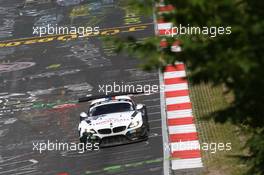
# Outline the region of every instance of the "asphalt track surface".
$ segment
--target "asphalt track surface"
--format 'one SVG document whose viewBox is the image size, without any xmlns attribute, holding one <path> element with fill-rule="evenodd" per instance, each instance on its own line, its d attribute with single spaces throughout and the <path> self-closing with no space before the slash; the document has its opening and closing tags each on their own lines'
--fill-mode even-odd
<svg viewBox="0 0 264 175">
<path fill-rule="evenodd" d="M 79 113 L 87 110 L 87 103 L 78 104 L 76 100 L 86 94 L 98 94 L 99 85 L 113 84 L 114 82 L 145 85 L 146 84 L 158 85 L 159 81 L 157 72 L 147 73 L 137 68 L 138 61 L 123 54 L 117 54 L 113 52 L 114 45 L 104 45 L 99 36 L 94 36 L 65 41 L 55 41 L 15 45 L 17 46 L 0 47 L 0 154 L 0 175 L 9 175 L 13 174 L 20 175 L 83 175 L 87 174 L 98 175 L 112 174 L 127 175 L 143 174 L 148 175 L 161 175 L 163 171 L 162 164 L 163 153 L 162 148 L 160 102 L 159 93 L 146 96 L 133 97 L 136 102 L 146 104 L 149 113 L 150 129 L 150 137 L 148 141 L 108 148 L 97 151 L 88 151 L 82 154 L 75 151 L 45 151 L 41 153 L 33 148 L 33 143 L 38 143 L 50 141 L 55 142 L 78 143 L 78 137 L 77 128 L 79 120 Z M 41 4 L 31 6 L 21 10 L 22 0 L 0 0 L 0 37 L 1 43 L 32 37 L 32 26 L 54 21 L 61 25 L 96 25 L 102 28 L 119 28 L 127 32 L 119 32 L 115 35 L 133 35 L 141 39 L 154 34 L 152 20 L 141 16 L 136 17 L 140 20 L 134 23 L 125 18 L 126 12 L 122 6 L 116 1 L 90 1 L 82 6 L 57 7 L 45 1 Z M 127 30 L 133 25 L 145 25 L 144 30 Z M 72 13 L 74 8 L 83 9 L 80 16 Z"/>
</svg>

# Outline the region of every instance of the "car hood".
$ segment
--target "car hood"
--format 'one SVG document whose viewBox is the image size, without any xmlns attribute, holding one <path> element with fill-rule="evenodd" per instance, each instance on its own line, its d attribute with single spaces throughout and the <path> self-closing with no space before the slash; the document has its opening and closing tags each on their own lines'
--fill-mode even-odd
<svg viewBox="0 0 264 175">
<path fill-rule="evenodd" d="M 133 114 L 137 112 L 134 111 L 127 111 L 129 112 L 125 112 L 115 113 L 107 114 L 100 116 L 98 116 L 92 120 L 90 120 L 91 122 L 90 126 L 95 129 L 112 128 L 119 126 L 128 126 L 133 118 Z"/>
</svg>

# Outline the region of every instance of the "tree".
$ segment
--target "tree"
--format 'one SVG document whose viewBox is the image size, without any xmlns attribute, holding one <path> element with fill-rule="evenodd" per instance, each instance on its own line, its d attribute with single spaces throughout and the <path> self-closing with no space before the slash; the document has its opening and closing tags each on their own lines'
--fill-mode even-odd
<svg viewBox="0 0 264 175">
<path fill-rule="evenodd" d="M 249 170 L 248 174 L 260 175 L 264 174 L 264 105 L 264 71 L 263 67 L 264 63 L 263 53 L 264 49 L 264 2 L 257 0 L 191 0 L 165 0 L 165 4 L 171 4 L 176 8 L 173 13 L 165 14 L 156 17 L 169 21 L 173 21 L 175 26 L 198 27 L 201 29 L 210 28 L 207 32 L 203 30 L 203 34 L 181 35 L 167 38 L 169 45 L 162 49 L 158 49 L 159 43 L 162 37 L 152 37 L 142 42 L 138 42 L 135 38 L 131 37 L 124 39 L 115 39 L 119 51 L 125 50 L 141 59 L 143 64 L 143 68 L 147 70 L 162 68 L 164 65 L 173 63 L 176 61 L 184 61 L 191 73 L 190 75 L 196 84 L 203 81 L 212 82 L 216 85 L 224 85 L 234 94 L 234 98 L 231 104 L 225 109 L 216 112 L 213 116 L 216 122 L 225 122 L 230 121 L 251 135 L 250 136 L 245 147 L 249 150 L 249 154 L 241 157 L 249 166 Z M 132 7 L 142 11 L 152 13 L 153 5 L 153 1 L 149 0 L 144 1 L 140 0 L 133 0 L 129 2 Z M 170 46 L 176 40 L 181 41 L 183 51 L 178 53 L 172 52 Z M 221 30 L 231 27 L 231 34 L 219 32 L 216 36 L 210 30 L 215 31 L 215 27 L 223 27 Z"/>
</svg>

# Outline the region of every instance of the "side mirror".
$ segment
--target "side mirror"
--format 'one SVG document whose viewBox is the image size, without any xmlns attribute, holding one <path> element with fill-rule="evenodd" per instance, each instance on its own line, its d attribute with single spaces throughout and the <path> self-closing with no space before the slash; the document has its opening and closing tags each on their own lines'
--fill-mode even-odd
<svg viewBox="0 0 264 175">
<path fill-rule="evenodd" d="M 136 110 L 142 110 L 143 108 L 143 104 L 137 104 L 136 106 Z"/>
<path fill-rule="evenodd" d="M 88 117 L 87 113 L 83 112 L 80 114 L 80 121 L 81 121 Z"/>
</svg>

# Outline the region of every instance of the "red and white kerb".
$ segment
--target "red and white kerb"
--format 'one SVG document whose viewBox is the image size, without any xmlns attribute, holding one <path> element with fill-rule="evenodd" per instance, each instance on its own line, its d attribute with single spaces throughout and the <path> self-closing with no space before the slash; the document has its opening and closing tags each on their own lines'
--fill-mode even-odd
<svg viewBox="0 0 264 175">
<path fill-rule="evenodd" d="M 186 78 L 186 74 L 185 67 L 183 63 L 179 63 L 174 66 L 170 65 L 166 67 L 163 77 L 164 77 L 165 93 L 166 112 L 167 116 L 167 123 L 168 127 L 171 156 L 171 162 L 173 171 L 174 170 L 204 167 L 203 166 L 201 158 L 200 146 L 197 132 L 192 111 L 192 104 L 189 96 L 188 83 Z"/>
<path fill-rule="evenodd" d="M 165 95 L 166 111 L 169 139 L 170 149 L 171 155 L 171 160 L 172 170 L 180 170 L 185 169 L 198 168 L 203 167 L 201 156 L 200 146 L 199 141 L 198 135 L 195 124 L 192 109 L 192 105 L 189 94 L 188 83 L 186 78 L 186 74 L 185 65 L 182 63 L 178 63 L 175 65 L 168 65 L 165 69 L 165 71 L 163 75 L 165 88 Z M 160 43 L 160 47 L 167 47 L 166 37 L 168 36 L 168 31 L 172 32 L 173 24 L 160 19 L 157 22 L 157 26 L 156 33 L 160 36 L 164 36 Z M 163 13 L 169 13 L 175 10 L 174 6 L 168 5 L 164 5 L 163 6 L 161 2 L 157 7 L 158 14 Z M 174 52 L 181 52 L 180 42 L 175 40 L 170 49 Z"/>
</svg>

